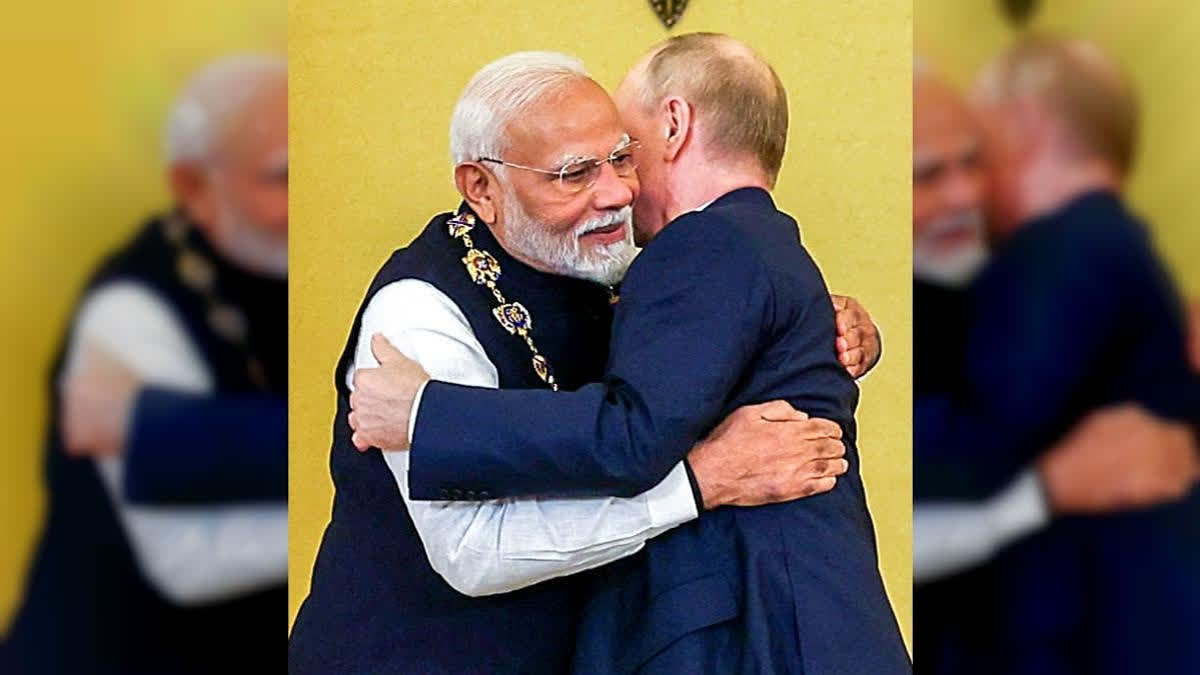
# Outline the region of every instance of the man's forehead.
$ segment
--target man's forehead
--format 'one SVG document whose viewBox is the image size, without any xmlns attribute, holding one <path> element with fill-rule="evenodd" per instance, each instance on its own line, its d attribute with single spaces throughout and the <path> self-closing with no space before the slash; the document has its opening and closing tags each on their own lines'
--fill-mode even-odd
<svg viewBox="0 0 1200 675">
<path fill-rule="evenodd" d="M 280 87 L 277 83 L 272 83 L 259 91 L 249 100 L 225 123 L 225 127 L 221 132 L 223 144 L 236 154 L 240 150 L 265 146 L 278 146 L 281 140 L 286 143 L 287 125 L 287 90 L 285 81 Z"/>
<path fill-rule="evenodd" d="M 603 91 L 597 87 L 598 91 L 583 92 L 581 96 L 564 97 L 554 105 L 537 106 L 527 114 L 518 118 L 518 123 L 509 129 L 514 152 L 531 161 L 551 162 L 569 158 L 597 157 L 606 155 L 619 145 L 626 133 L 612 102 Z"/>
<path fill-rule="evenodd" d="M 914 165 L 921 156 L 956 154 L 965 153 L 977 148 L 980 142 L 980 137 L 976 122 L 963 99 L 953 90 L 935 83 L 927 83 L 917 88 L 914 93 L 913 126 Z"/>
</svg>

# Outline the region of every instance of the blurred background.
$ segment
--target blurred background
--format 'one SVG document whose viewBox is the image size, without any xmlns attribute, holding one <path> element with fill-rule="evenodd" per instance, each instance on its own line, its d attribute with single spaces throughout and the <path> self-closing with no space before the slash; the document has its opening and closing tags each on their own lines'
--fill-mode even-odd
<svg viewBox="0 0 1200 675">
<path fill-rule="evenodd" d="M 286 5 L 280 0 L 183 0 L 166 3 L 150 0 L 120 0 L 109 3 L 28 3 L 8 10 L 0 28 L 0 81 L 6 82 L 6 103 L 0 111 L 0 143 L 6 159 L 0 173 L 0 324 L 6 327 L 0 358 L 0 426 L 7 436 L 0 454 L 0 511 L 5 535 L 0 541 L 0 635 L 4 634 L 16 607 L 44 515 L 45 497 L 42 477 L 47 401 L 46 390 L 52 357 L 62 339 L 71 308 L 102 255 L 127 239 L 149 214 L 170 208 L 163 159 L 163 132 L 167 108 L 189 75 L 206 63 L 232 51 L 286 51 Z"/>
<path fill-rule="evenodd" d="M 1060 32 L 1092 40 L 1130 73 L 1141 100 L 1142 123 L 1139 148 L 1126 194 L 1130 203 L 1150 224 L 1160 252 L 1188 297 L 1200 297 L 1200 227 L 1195 214 L 1200 213 L 1200 192 L 1194 185 L 1200 150 L 1200 58 L 1200 4 L 1170 0 L 970 0 L 913 0 L 915 51 L 954 84 L 965 88 L 982 66 L 1024 30 Z M 1029 21 L 1021 30 L 1015 27 L 1006 10 L 1007 5 L 1030 5 Z"/>
<path fill-rule="evenodd" d="M 781 209 L 795 217 L 832 291 L 859 298 L 883 330 L 883 360 L 863 384 L 858 416 L 864 482 L 877 533 L 884 580 L 905 635 L 911 632 L 911 548 L 910 245 L 908 237 L 910 132 L 910 2 L 870 0 L 771 2 L 695 0 L 669 34 L 645 1 L 534 3 L 518 0 L 422 0 L 399 3 L 294 1 L 290 8 L 291 151 L 292 155 L 291 231 L 290 522 L 289 592 L 292 617 L 308 591 L 313 562 L 332 501 L 328 448 L 336 398 L 330 379 L 356 310 L 373 275 L 392 250 L 405 245 L 434 214 L 453 209 L 460 201 L 451 183 L 447 129 L 453 104 L 471 75 L 489 61 L 517 50 L 546 49 L 576 54 L 602 86 L 613 87 L 642 52 L 669 35 L 703 30 L 729 33 L 759 51 L 777 71 L 789 93 L 792 126 L 775 197 Z"/>
<path fill-rule="evenodd" d="M 1200 194 L 1194 186 L 1200 155 L 1200 4 L 1157 0 L 914 0 L 913 179 L 914 251 L 914 490 L 915 668 L 917 673 L 1200 673 L 1200 442 Z"/>
</svg>

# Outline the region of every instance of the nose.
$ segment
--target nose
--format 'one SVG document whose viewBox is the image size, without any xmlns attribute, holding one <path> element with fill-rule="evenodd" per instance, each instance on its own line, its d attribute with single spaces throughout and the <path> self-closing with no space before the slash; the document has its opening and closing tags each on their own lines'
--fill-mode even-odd
<svg viewBox="0 0 1200 675">
<path fill-rule="evenodd" d="M 631 205 L 638 192 L 638 180 L 635 172 L 631 172 L 630 176 L 624 177 L 618 176 L 610 163 L 606 162 L 600 168 L 600 173 L 595 184 L 592 189 L 593 205 L 596 209 L 601 210 L 620 208 Z"/>
<path fill-rule="evenodd" d="M 947 178 L 945 197 L 949 205 L 956 209 L 969 209 L 979 207 L 982 197 L 982 187 L 983 177 L 979 171 L 960 167 L 954 170 Z"/>
</svg>

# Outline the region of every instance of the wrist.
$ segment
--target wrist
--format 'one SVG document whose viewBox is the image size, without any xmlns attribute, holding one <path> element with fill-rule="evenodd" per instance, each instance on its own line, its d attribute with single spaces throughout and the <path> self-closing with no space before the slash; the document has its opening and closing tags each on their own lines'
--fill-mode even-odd
<svg viewBox="0 0 1200 675">
<path fill-rule="evenodd" d="M 688 469 L 689 479 L 694 481 L 694 493 L 697 497 L 697 511 L 712 510 L 726 503 L 727 491 L 722 484 L 719 469 L 706 459 L 712 455 L 709 441 L 700 441 L 693 449 L 685 459 L 685 465 Z"/>
<path fill-rule="evenodd" d="M 685 457 L 683 463 L 695 505 L 697 513 L 698 514 L 706 510 L 703 494 L 699 482 L 689 459 Z"/>
<path fill-rule="evenodd" d="M 1065 510 L 1065 506 L 1069 501 L 1069 497 L 1065 493 L 1065 486 L 1069 484 L 1069 480 L 1064 480 L 1064 467 L 1057 453 L 1049 452 L 1037 461 L 1036 468 L 1037 483 L 1041 490 L 1047 509 L 1054 514 L 1062 514 Z"/>
</svg>

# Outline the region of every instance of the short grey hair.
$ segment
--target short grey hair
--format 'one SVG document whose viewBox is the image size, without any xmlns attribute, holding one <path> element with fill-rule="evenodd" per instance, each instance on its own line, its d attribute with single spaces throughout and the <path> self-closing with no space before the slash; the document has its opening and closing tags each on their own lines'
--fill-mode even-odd
<svg viewBox="0 0 1200 675">
<path fill-rule="evenodd" d="M 271 54 L 241 54 L 223 58 L 204 67 L 193 76 L 174 103 L 168 115 L 165 133 L 165 159 L 168 165 L 187 163 L 206 163 L 211 161 L 216 144 L 231 118 L 250 102 L 264 85 L 281 77 L 286 80 L 287 64 L 285 57 Z"/>
<path fill-rule="evenodd" d="M 450 129 L 450 153 L 453 166 L 485 157 L 497 158 L 508 149 L 507 127 L 523 110 L 574 81 L 588 76 L 580 59 L 561 53 L 544 51 L 526 51 L 508 55 L 486 65 L 473 76 L 460 96 L 452 114 Z"/>
<path fill-rule="evenodd" d="M 682 96 L 696 108 L 695 117 L 703 119 L 709 148 L 725 153 L 755 158 L 773 185 L 781 167 L 786 147 L 789 119 L 786 90 L 774 69 L 759 55 L 742 42 L 723 34 L 701 32 L 675 36 L 656 46 L 646 64 L 641 90 L 643 108 L 653 110 L 669 95 Z"/>
</svg>

